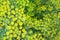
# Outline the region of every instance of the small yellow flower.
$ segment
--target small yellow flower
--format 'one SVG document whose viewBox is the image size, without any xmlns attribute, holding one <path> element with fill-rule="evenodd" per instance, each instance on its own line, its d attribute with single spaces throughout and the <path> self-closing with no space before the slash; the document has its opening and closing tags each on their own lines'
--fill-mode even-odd
<svg viewBox="0 0 60 40">
<path fill-rule="evenodd" d="M 26 29 L 22 29 L 23 34 L 24 34 L 28 33 L 26 31 Z"/>
<path fill-rule="evenodd" d="M 8 5 L 10 4 L 10 1 L 7 1 Z"/>
<path fill-rule="evenodd" d="M 29 34 L 30 32 L 30 34 L 34 32 L 31 30 L 30 30 Z"/>
<path fill-rule="evenodd" d="M 9 38 L 9 40 L 12 40 L 12 38 Z"/>
<path fill-rule="evenodd" d="M 13 36 L 14 35 L 10 34 L 9 37 L 12 38 Z"/>
<path fill-rule="evenodd" d="M 23 22 L 19 22 L 19 25 L 23 25 Z"/>
<path fill-rule="evenodd" d="M 60 3 L 60 0 L 56 0 L 56 2 Z"/>
<path fill-rule="evenodd" d="M 10 12 L 14 15 L 15 15 L 15 11 L 13 10 Z"/>
<path fill-rule="evenodd" d="M 11 26 L 6 26 L 6 29 L 11 30 Z"/>
<path fill-rule="evenodd" d="M 10 33 L 8 32 L 6 32 L 7 37 Z"/>
<path fill-rule="evenodd" d="M 17 34 L 14 33 L 13 36 L 16 37 L 17 37 Z"/>
<path fill-rule="evenodd" d="M 7 7 L 9 12 L 11 11 L 9 10 L 11 10 L 9 6 Z"/>
<path fill-rule="evenodd" d="M 60 12 L 58 12 L 58 18 L 60 18 Z"/>
<path fill-rule="evenodd" d="M 21 22 L 19 21 L 21 20 L 17 20 L 17 23 Z"/>
<path fill-rule="evenodd" d="M 26 37 L 25 36 L 24 32 L 23 34 L 22 32 L 22 38 Z"/>
<path fill-rule="evenodd" d="M 11 25 L 14 25 L 14 23 L 15 22 L 11 21 Z"/>
<path fill-rule="evenodd" d="M 40 8 L 44 11 L 47 9 L 45 8 L 47 7 L 43 6 Z"/>
<path fill-rule="evenodd" d="M 14 31 L 17 32 L 19 31 L 17 27 L 16 28 Z"/>
<path fill-rule="evenodd" d="M 20 9 L 16 8 L 14 9 L 17 11 Z"/>
<path fill-rule="evenodd" d="M 29 4 L 26 4 L 27 7 Z"/>
<path fill-rule="evenodd" d="M 19 23 L 15 23 L 14 27 L 15 25 L 17 28 L 18 24 Z"/>
<path fill-rule="evenodd" d="M 43 37 L 42 40 L 45 40 Z"/>
<path fill-rule="evenodd" d="M 15 28 L 15 26 L 10 27 L 12 28 L 13 31 Z"/>
<path fill-rule="evenodd" d="M 12 20 L 12 21 L 16 21 L 18 19 L 13 17 Z"/>
<path fill-rule="evenodd" d="M 13 33 L 13 30 L 9 30 L 9 33 Z"/>
<path fill-rule="evenodd" d="M 35 39 L 36 37 L 34 34 L 33 38 Z"/>
<path fill-rule="evenodd" d="M 13 19 L 14 17 L 14 15 L 9 16 Z"/>
<path fill-rule="evenodd" d="M 22 29 L 23 34 L 22 32 L 22 38 L 24 38 L 26 34 L 26 30 L 24 29 Z"/>
<path fill-rule="evenodd" d="M 20 26 L 19 29 L 22 29 L 22 26 Z"/>
<path fill-rule="evenodd" d="M 22 13 L 24 13 L 24 8 L 21 8 L 20 11 Z"/>
<path fill-rule="evenodd" d="M 7 1 L 4 1 L 3 4 L 6 5 L 7 3 Z"/>
<path fill-rule="evenodd" d="M 6 40 L 8 38 L 4 37 L 3 36 L 3 40 Z"/>
<path fill-rule="evenodd" d="M 17 39 L 20 40 L 20 36 L 18 36 Z"/>
<path fill-rule="evenodd" d="M 10 15 L 10 11 L 9 10 L 8 15 Z"/>
<path fill-rule="evenodd" d="M 11 5 L 11 9 L 15 8 L 14 7 L 14 5 Z"/>
<path fill-rule="evenodd" d="M 22 6 L 19 7 L 22 8 Z"/>
</svg>

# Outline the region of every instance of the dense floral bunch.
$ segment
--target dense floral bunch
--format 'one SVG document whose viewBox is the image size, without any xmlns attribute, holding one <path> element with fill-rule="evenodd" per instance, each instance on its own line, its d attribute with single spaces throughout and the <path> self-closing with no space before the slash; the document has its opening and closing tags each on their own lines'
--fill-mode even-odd
<svg viewBox="0 0 60 40">
<path fill-rule="evenodd" d="M 60 40 L 60 0 L 0 0 L 0 40 Z"/>
</svg>

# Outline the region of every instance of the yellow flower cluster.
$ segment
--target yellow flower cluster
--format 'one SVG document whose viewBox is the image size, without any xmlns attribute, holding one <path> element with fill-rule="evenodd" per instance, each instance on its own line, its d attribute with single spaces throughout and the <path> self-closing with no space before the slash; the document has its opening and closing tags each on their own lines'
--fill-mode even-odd
<svg viewBox="0 0 60 40">
<path fill-rule="evenodd" d="M 60 18 L 60 12 L 58 12 L 58 18 Z"/>
<path fill-rule="evenodd" d="M 58 22 L 57 21 L 59 17 L 60 19 L 60 11 L 59 13 L 60 9 L 60 1 L 58 0 L 50 0 L 52 1 L 48 0 L 49 1 L 45 0 L 0 0 L 0 40 L 60 40 L 59 37 L 60 37 L 60 27 L 58 26 Z M 58 34 L 59 36 L 57 36 Z"/>
</svg>

